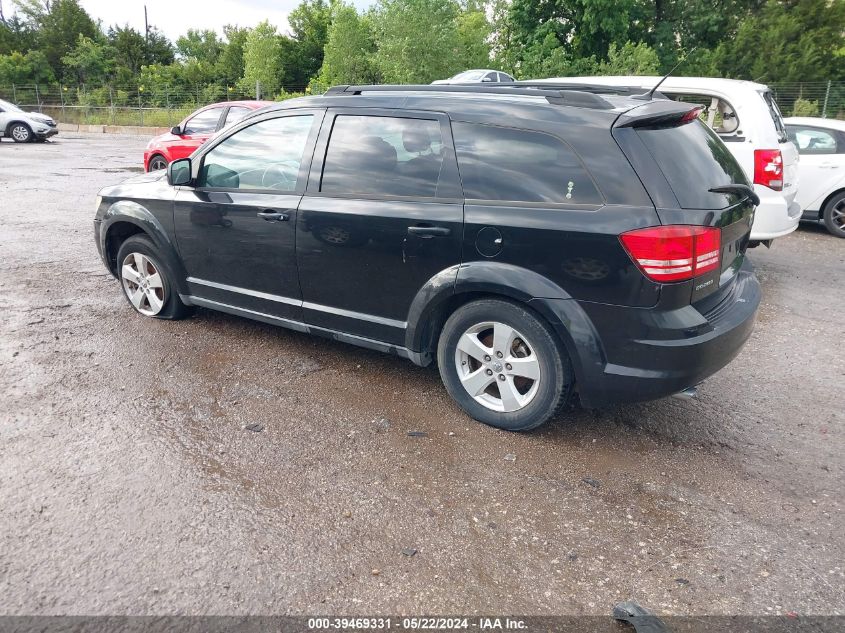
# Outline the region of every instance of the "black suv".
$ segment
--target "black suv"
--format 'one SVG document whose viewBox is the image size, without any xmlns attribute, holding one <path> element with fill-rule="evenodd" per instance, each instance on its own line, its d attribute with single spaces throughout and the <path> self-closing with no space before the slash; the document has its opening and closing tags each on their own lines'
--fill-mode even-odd
<svg viewBox="0 0 845 633">
<path fill-rule="evenodd" d="M 131 305 L 144 316 L 168 319 L 184 317 L 192 306 L 202 306 L 402 356 L 422 366 L 436 361 L 448 392 L 471 417 L 504 429 L 525 431 L 551 418 L 576 390 L 584 406 L 662 397 L 690 388 L 731 361 L 751 333 L 760 298 L 760 288 L 745 254 L 756 201 L 744 173 L 719 139 L 698 120 L 695 106 L 662 99 L 552 88 L 477 86 L 339 86 L 322 96 L 296 99 L 262 109 L 208 141 L 189 159 L 173 161 L 165 172 L 146 174 L 101 191 L 95 222 L 95 239 L 106 266 L 118 278 Z"/>
</svg>

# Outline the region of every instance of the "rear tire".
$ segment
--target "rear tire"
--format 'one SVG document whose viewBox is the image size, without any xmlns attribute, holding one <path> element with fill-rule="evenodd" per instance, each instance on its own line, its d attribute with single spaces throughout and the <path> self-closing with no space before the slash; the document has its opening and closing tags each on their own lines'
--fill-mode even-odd
<svg viewBox="0 0 845 633">
<path fill-rule="evenodd" d="M 125 297 L 135 311 L 147 317 L 171 320 L 183 319 L 192 312 L 191 308 L 183 303 L 178 294 L 174 276 L 166 265 L 165 260 L 150 238 L 140 235 L 132 235 L 121 244 L 117 254 L 117 271 Z"/>
<path fill-rule="evenodd" d="M 33 138 L 33 134 L 29 126 L 24 123 L 13 123 L 9 128 L 9 136 L 17 143 L 25 143 L 30 142 Z"/>
<path fill-rule="evenodd" d="M 825 226 L 830 233 L 835 236 L 841 238 L 845 238 L 845 192 L 840 192 L 833 197 L 825 206 L 823 211 L 822 218 Z"/>
<path fill-rule="evenodd" d="M 451 315 L 445 324 L 438 343 L 438 364 L 442 380 L 449 394 L 466 413 L 480 422 L 509 431 L 524 431 L 536 428 L 550 419 L 566 404 L 572 391 L 574 376 L 569 359 L 550 326 L 522 305 L 505 300 L 485 299 L 462 306 Z"/>
</svg>

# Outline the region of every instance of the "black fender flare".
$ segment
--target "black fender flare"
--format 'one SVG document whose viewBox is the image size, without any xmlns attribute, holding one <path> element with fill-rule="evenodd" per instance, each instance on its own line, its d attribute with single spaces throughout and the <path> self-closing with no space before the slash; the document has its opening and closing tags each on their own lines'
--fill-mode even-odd
<svg viewBox="0 0 845 633">
<path fill-rule="evenodd" d="M 503 296 L 528 305 L 548 321 L 558 335 L 570 357 L 577 380 L 588 381 L 596 372 L 600 375 L 606 362 L 599 336 L 586 313 L 567 291 L 538 273 L 515 265 L 496 262 L 478 261 L 453 266 L 436 274 L 416 294 L 408 313 L 405 347 L 426 356 L 431 350 L 427 349 L 432 319 L 447 302 L 457 295 L 472 293 Z"/>
<path fill-rule="evenodd" d="M 100 233 L 100 246 L 105 260 L 110 229 L 117 223 L 128 223 L 136 226 L 151 239 L 164 258 L 167 266 L 174 275 L 178 293 L 184 295 L 190 294 L 186 282 L 187 274 L 178 255 L 177 248 L 158 219 L 146 208 L 132 200 L 120 200 L 111 205 L 102 218 Z M 110 269 L 113 275 L 117 276 L 115 270 Z"/>
</svg>

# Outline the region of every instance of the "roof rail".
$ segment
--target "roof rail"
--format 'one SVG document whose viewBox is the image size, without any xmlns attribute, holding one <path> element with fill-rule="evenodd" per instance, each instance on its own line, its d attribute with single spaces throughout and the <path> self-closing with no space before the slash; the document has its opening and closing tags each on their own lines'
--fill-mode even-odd
<svg viewBox="0 0 845 633">
<path fill-rule="evenodd" d="M 639 94 L 643 91 L 643 86 L 622 86 L 602 84 L 586 83 L 567 83 L 545 82 L 526 80 L 514 82 L 514 85 L 527 88 L 536 88 L 550 90 L 577 91 L 597 94 L 601 94 L 625 96 Z"/>
<path fill-rule="evenodd" d="M 541 84 L 531 85 L 501 85 L 493 86 L 486 84 L 427 84 L 423 85 L 338 85 L 329 89 L 323 96 L 349 96 L 360 95 L 365 92 L 425 92 L 495 94 L 518 96 L 532 96 L 545 97 L 550 104 L 598 108 L 603 109 L 612 109 L 613 105 L 596 94 L 584 91 L 563 89 L 555 85 L 546 87 Z"/>
</svg>

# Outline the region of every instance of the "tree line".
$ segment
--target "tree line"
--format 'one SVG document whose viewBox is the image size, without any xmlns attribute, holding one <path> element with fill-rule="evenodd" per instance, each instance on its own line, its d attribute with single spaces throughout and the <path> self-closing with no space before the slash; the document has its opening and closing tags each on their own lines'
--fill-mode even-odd
<svg viewBox="0 0 845 633">
<path fill-rule="evenodd" d="M 153 25 L 144 33 L 126 25 L 102 25 L 75 0 L 13 0 L 16 12 L 6 17 L 0 0 L 0 86 L 31 84 L 85 85 L 110 90 L 110 98 L 144 90 L 151 100 L 187 98 L 210 102 L 229 92 L 251 93 L 259 82 L 265 97 L 282 97 L 291 92 L 314 92 L 330 85 L 348 83 L 427 83 L 469 68 L 495 68 L 522 78 L 600 74 L 661 74 L 683 59 L 677 74 L 716 76 L 775 82 L 845 81 L 845 0 L 378 0 L 363 12 L 343 0 L 304 0 L 289 14 L 289 24 L 284 31 L 266 21 L 252 27 L 225 25 L 221 31 L 191 29 L 172 43 Z"/>
</svg>

